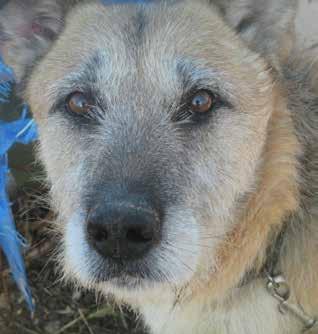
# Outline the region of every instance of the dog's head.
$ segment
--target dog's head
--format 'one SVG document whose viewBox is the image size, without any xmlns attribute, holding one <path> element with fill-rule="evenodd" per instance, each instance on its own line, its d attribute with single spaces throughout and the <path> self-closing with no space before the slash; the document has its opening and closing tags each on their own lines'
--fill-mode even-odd
<svg viewBox="0 0 318 334">
<path fill-rule="evenodd" d="M 52 188 L 52 198 L 59 214 L 58 228 L 62 233 L 62 260 L 67 274 L 84 284 L 108 291 L 136 291 L 139 287 L 172 286 L 181 287 L 193 281 L 201 282 L 220 272 L 226 247 L 237 230 L 267 178 L 266 203 L 283 184 L 272 180 L 265 169 L 266 162 L 280 175 L 279 163 L 290 163 L 288 157 L 267 162 L 268 146 L 276 130 L 271 125 L 277 101 L 270 69 L 278 64 L 291 45 L 290 35 L 294 4 L 290 0 L 278 1 L 235 0 L 231 1 L 158 1 L 117 3 L 93 1 L 66 2 L 55 0 L 11 1 L 1 12 L 0 48 L 7 62 L 15 69 L 40 128 L 40 155 L 45 165 Z M 260 247 L 264 246 L 261 241 L 240 271 L 238 278 L 255 259 Z M 290 140 L 286 128 L 284 140 Z"/>
</svg>

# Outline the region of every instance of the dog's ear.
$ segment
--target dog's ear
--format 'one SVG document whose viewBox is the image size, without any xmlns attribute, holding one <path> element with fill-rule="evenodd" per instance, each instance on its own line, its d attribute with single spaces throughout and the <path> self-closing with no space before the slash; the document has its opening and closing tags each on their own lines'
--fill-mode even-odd
<svg viewBox="0 0 318 334">
<path fill-rule="evenodd" d="M 59 34 L 63 27 L 63 23 L 67 5 L 70 1 L 55 0 L 9 0 L 6 5 L 0 7 L 0 53 L 7 64 L 13 68 L 18 82 L 20 82 L 37 60 L 45 54 Z"/>
<path fill-rule="evenodd" d="M 295 36 L 294 29 L 298 0 L 210 0 L 211 3 L 217 5 L 228 24 L 234 28 L 248 44 L 250 48 L 265 56 L 270 58 L 274 62 L 281 62 L 288 54 L 293 45 Z"/>
</svg>

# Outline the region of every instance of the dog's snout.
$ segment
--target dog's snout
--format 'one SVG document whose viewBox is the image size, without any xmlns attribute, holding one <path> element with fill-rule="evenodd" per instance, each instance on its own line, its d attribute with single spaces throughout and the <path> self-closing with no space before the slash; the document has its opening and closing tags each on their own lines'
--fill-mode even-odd
<svg viewBox="0 0 318 334">
<path fill-rule="evenodd" d="M 130 198 L 112 200 L 98 207 L 90 216 L 87 223 L 87 232 L 89 244 L 104 258 L 110 258 L 114 260 L 135 260 L 142 257 L 152 248 L 156 245 L 160 237 L 160 219 L 156 210 L 146 201 L 139 197 L 134 196 Z"/>
</svg>

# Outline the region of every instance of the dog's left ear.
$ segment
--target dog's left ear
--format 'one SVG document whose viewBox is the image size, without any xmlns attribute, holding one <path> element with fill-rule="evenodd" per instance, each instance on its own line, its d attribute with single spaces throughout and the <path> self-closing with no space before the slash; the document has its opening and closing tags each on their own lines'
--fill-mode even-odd
<svg viewBox="0 0 318 334">
<path fill-rule="evenodd" d="M 208 0 L 218 7 L 228 24 L 235 29 L 248 44 L 250 48 L 268 58 L 275 65 L 279 65 L 288 55 L 294 43 L 295 34 L 294 29 L 298 0 Z"/>
</svg>

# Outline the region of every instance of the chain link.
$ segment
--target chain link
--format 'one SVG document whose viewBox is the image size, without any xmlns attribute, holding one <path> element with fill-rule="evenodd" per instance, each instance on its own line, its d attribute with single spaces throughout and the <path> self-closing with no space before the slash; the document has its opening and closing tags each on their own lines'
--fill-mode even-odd
<svg viewBox="0 0 318 334">
<path fill-rule="evenodd" d="M 283 315 L 288 313 L 299 319 L 304 325 L 303 333 L 307 333 L 311 330 L 318 325 L 317 319 L 314 318 L 308 315 L 300 305 L 293 304 L 289 301 L 291 294 L 290 287 L 285 279 L 282 275 L 272 276 L 267 273 L 267 290 L 275 299 L 279 301 L 279 310 Z"/>
</svg>

